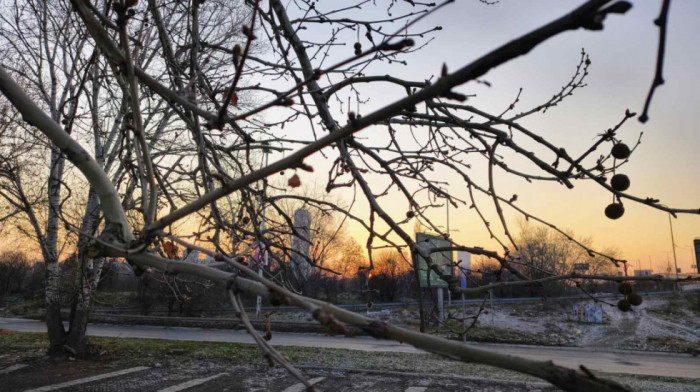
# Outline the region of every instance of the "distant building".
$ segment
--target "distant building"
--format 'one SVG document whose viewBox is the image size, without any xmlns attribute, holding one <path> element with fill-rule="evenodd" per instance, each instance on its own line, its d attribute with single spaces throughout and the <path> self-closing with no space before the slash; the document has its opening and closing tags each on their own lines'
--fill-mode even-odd
<svg viewBox="0 0 700 392">
<path fill-rule="evenodd" d="M 649 276 L 653 275 L 653 271 L 648 269 L 643 269 L 645 270 L 634 270 L 634 276 L 637 277 Z"/>
<path fill-rule="evenodd" d="M 297 209 L 294 214 L 294 227 L 295 233 L 292 238 L 292 250 L 291 259 L 294 270 L 301 279 L 308 277 L 312 269 L 308 261 L 310 254 L 310 235 L 311 217 L 309 211 L 304 209 Z"/>
</svg>

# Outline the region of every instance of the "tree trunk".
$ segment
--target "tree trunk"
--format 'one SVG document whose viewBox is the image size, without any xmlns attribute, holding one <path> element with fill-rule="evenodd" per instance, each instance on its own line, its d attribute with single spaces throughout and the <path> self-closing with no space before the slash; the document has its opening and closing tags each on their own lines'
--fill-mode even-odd
<svg viewBox="0 0 700 392">
<path fill-rule="evenodd" d="M 72 353 L 78 357 L 85 357 L 89 353 L 86 333 L 91 303 L 91 296 L 98 284 L 104 262 L 104 257 L 97 259 L 88 259 L 84 266 L 82 275 L 81 284 L 74 302 L 75 304 L 70 321 L 70 327 L 67 339 L 67 345 L 72 349 Z"/>
<path fill-rule="evenodd" d="M 63 351 L 63 347 L 65 343 L 66 335 L 61 316 L 60 273 L 60 267 L 56 259 L 52 260 L 45 260 L 46 266 L 45 280 L 46 322 L 50 346 L 49 353 L 53 355 L 59 354 Z"/>
<path fill-rule="evenodd" d="M 60 267 L 58 263 L 58 246 L 59 216 L 61 205 L 60 195 L 61 179 L 63 175 L 65 159 L 59 148 L 54 145 L 51 148 L 51 165 L 48 183 L 48 199 L 49 204 L 44 247 L 44 258 L 46 265 L 46 285 L 45 289 L 46 309 L 46 321 L 50 344 L 49 353 L 54 354 L 60 353 L 65 343 L 66 335 L 61 316 L 61 292 L 60 288 L 61 276 Z"/>
<path fill-rule="evenodd" d="M 91 259 L 86 256 L 86 252 L 90 237 L 86 236 L 81 236 L 78 242 L 78 266 L 76 272 L 72 302 L 71 306 L 70 325 L 67 342 L 73 354 L 81 358 L 88 354 L 88 340 L 85 335 L 87 328 L 92 293 L 98 285 L 104 263 L 104 258 Z M 81 232 L 87 233 L 91 235 L 95 233 L 99 222 L 100 212 L 99 200 L 95 191 L 91 186 L 81 226 Z"/>
</svg>

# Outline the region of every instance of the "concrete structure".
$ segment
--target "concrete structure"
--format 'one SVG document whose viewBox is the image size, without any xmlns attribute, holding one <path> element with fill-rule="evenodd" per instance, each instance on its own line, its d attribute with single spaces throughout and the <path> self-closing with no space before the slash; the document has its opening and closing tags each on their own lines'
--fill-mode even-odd
<svg viewBox="0 0 700 392">
<path fill-rule="evenodd" d="M 303 279 L 309 276 L 312 270 L 311 266 L 307 261 L 310 254 L 310 239 L 311 241 L 310 233 L 311 217 L 309 211 L 304 209 L 297 209 L 294 214 L 294 227 L 295 233 L 292 238 L 292 252 L 291 259 L 294 270 L 297 275 L 297 277 Z"/>
</svg>

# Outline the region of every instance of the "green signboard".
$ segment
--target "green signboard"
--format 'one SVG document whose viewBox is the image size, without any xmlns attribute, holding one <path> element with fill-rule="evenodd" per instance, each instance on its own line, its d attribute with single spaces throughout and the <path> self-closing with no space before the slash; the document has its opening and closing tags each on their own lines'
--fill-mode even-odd
<svg viewBox="0 0 700 392">
<path fill-rule="evenodd" d="M 448 287 L 448 283 L 441 279 L 435 271 L 431 271 L 428 275 L 428 265 L 425 259 L 417 254 L 420 282 L 420 287 Z M 454 271 L 453 258 L 452 251 L 443 251 L 439 252 L 431 253 L 431 263 L 437 265 L 442 274 L 452 276 Z M 428 250 L 435 248 L 440 248 L 451 247 L 452 245 L 449 241 L 440 236 L 432 235 L 424 233 L 416 233 L 416 242 L 419 246 Z M 428 276 L 430 277 L 429 283 Z"/>
</svg>

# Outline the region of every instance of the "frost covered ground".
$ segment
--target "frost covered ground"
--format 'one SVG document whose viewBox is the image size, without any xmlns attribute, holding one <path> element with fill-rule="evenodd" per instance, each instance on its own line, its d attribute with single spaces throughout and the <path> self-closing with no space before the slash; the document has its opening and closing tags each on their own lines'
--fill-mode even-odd
<svg viewBox="0 0 700 392">
<path fill-rule="evenodd" d="M 624 349 L 700 353 L 700 290 L 676 296 L 656 297 L 645 297 L 643 303 L 629 312 L 622 312 L 614 305 L 616 301 L 611 300 L 603 304 L 603 324 L 579 322 L 571 314 L 574 301 L 560 301 L 514 304 L 496 304 L 492 307 L 487 303 L 475 326 L 468 332 L 469 340 L 504 343 L 588 347 L 597 347 L 609 349 Z M 417 330 L 419 323 L 419 315 L 416 308 L 394 309 L 389 314 L 375 313 L 372 317 Z M 455 337 L 461 326 L 461 306 L 455 305 L 447 308 L 452 316 L 445 328 L 438 329 L 437 333 Z M 272 321 L 312 321 L 306 312 L 286 312 L 273 315 Z M 469 305 L 467 309 L 467 317 L 475 315 L 480 307 Z"/>
<path fill-rule="evenodd" d="M 48 342 L 45 333 L 10 333 L 0 335 L 0 384 L 3 392 L 23 391 L 33 388 L 53 390 L 62 383 L 73 383 L 72 387 L 61 389 L 79 392 L 98 391 L 136 392 L 162 390 L 182 391 L 187 384 L 198 383 L 185 389 L 192 392 L 233 391 L 286 392 L 302 390 L 298 381 L 280 367 L 269 368 L 259 348 L 251 344 L 95 337 L 91 338 L 95 351 L 100 353 L 89 360 L 71 360 L 47 357 L 44 352 Z M 283 346 L 278 349 L 304 372 L 309 379 L 317 380 L 319 389 L 324 391 L 393 392 L 421 391 L 430 392 L 482 391 L 505 392 L 549 392 L 557 389 L 535 378 L 479 364 L 451 361 L 437 355 L 387 352 L 374 352 L 369 356 L 365 351 Z M 601 373 L 600 376 L 619 382 L 641 392 L 689 392 L 700 390 L 700 380 L 687 377 L 680 378 Z"/>
</svg>

